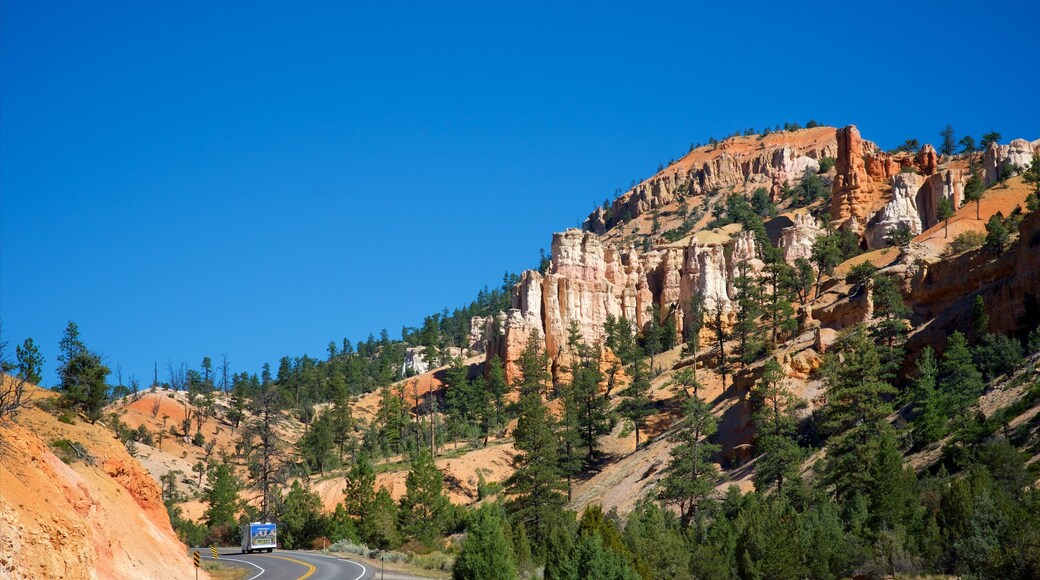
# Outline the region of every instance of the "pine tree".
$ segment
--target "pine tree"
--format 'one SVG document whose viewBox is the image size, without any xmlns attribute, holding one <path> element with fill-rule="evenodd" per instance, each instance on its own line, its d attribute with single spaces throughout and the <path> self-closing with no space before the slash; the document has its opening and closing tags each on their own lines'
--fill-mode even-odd
<svg viewBox="0 0 1040 580">
<path fill-rule="evenodd" d="M 208 476 L 208 484 L 203 493 L 203 500 L 208 506 L 202 517 L 212 532 L 220 529 L 222 539 L 226 541 L 233 535 L 236 522 L 236 516 L 240 508 L 239 492 L 241 488 L 241 484 L 235 476 L 232 464 L 227 461 L 222 461 L 213 466 L 210 470 Z"/>
<path fill-rule="evenodd" d="M 871 336 L 884 348 L 880 350 L 884 372 L 883 376 L 886 380 L 894 374 L 902 364 L 904 356 L 904 343 L 910 327 L 907 318 L 910 314 L 910 309 L 905 305 L 897 282 L 892 276 L 876 273 L 872 278 L 874 315 L 877 320 L 871 329 Z"/>
<path fill-rule="evenodd" d="M 278 542 L 287 549 L 297 549 L 309 547 L 313 541 L 325 534 L 327 522 L 322 510 L 322 504 L 320 496 L 299 481 L 294 481 L 284 499 L 277 494 L 274 499 L 276 518 L 279 524 L 278 531 Z"/>
<path fill-rule="evenodd" d="M 909 525 L 918 501 L 916 485 L 916 478 L 912 469 L 904 468 L 902 455 L 896 444 L 892 429 L 885 428 L 870 465 L 868 474 L 871 482 L 866 491 L 869 508 L 868 524 L 876 532 Z"/>
<path fill-rule="evenodd" d="M 677 505 L 679 510 L 682 527 L 687 528 L 713 492 L 719 475 L 718 468 L 710 458 L 721 448 L 716 444 L 708 442 L 717 429 L 718 420 L 712 413 L 710 407 L 699 398 L 691 398 L 687 401 L 684 430 L 677 436 L 679 442 L 671 451 L 671 459 L 665 476 L 660 483 L 659 498 L 666 503 Z"/>
<path fill-rule="evenodd" d="M 498 428 L 504 421 L 503 413 L 505 408 L 505 396 L 508 391 L 508 386 L 504 367 L 499 357 L 495 356 L 488 363 L 486 390 L 490 405 L 486 412 L 482 415 L 485 421 L 484 430 L 484 444 L 486 448 L 491 431 Z"/>
<path fill-rule="evenodd" d="M 939 366 L 938 383 L 943 399 L 947 403 L 946 414 L 948 418 L 963 417 L 966 410 L 972 405 L 976 403 L 984 387 L 983 377 L 974 365 L 971 353 L 965 336 L 958 331 L 950 335 L 943 356 L 943 360 Z"/>
<path fill-rule="evenodd" d="M 836 266 L 842 262 L 842 252 L 838 235 L 834 232 L 828 232 L 827 234 L 817 237 L 813 244 L 811 254 L 813 263 L 816 268 L 816 290 L 815 294 L 818 299 L 820 292 L 821 284 L 823 276 L 832 274 Z"/>
<path fill-rule="evenodd" d="M 940 197 L 937 206 L 937 219 L 944 222 L 944 238 L 948 238 L 948 230 L 949 220 L 954 214 L 954 210 L 951 199 L 944 195 Z"/>
<path fill-rule="evenodd" d="M 838 501 L 845 501 L 867 492 L 869 463 L 891 411 L 887 398 L 895 394 L 895 389 L 883 379 L 886 373 L 881 352 L 865 327 L 861 324 L 842 332 L 826 356 L 822 372 L 827 389 L 827 402 L 823 412 L 822 428 L 830 437 L 821 476 L 825 484 L 831 486 Z"/>
<path fill-rule="evenodd" d="M 486 504 L 469 514 L 468 522 L 461 550 L 455 561 L 452 571 L 452 577 L 456 580 L 511 580 L 518 577 L 515 561 L 504 532 L 505 520 L 498 505 Z"/>
<path fill-rule="evenodd" d="M 793 297 L 789 289 L 791 285 L 787 281 L 795 275 L 794 269 L 780 259 L 766 264 L 765 275 L 761 278 L 762 286 L 760 291 L 763 298 L 763 314 L 765 319 L 769 321 L 769 350 L 775 349 L 783 338 L 793 333 L 797 328 L 797 322 L 794 317 L 794 310 L 791 304 Z"/>
<path fill-rule="evenodd" d="M 565 408 L 574 414 L 574 423 L 578 432 L 578 437 L 585 452 L 585 467 L 592 466 L 599 456 L 599 437 L 610 432 L 610 411 L 607 399 L 599 394 L 599 387 L 603 380 L 602 373 L 599 368 L 600 353 L 598 348 L 585 344 L 577 328 L 576 323 L 572 322 L 568 344 L 574 357 L 574 364 L 568 369 L 571 375 L 571 382 L 564 389 Z"/>
<path fill-rule="evenodd" d="M 948 156 L 952 155 L 955 151 L 956 143 L 954 131 L 951 125 L 946 125 L 944 129 L 941 131 L 940 135 L 942 139 L 940 147 L 940 151 L 941 155 Z"/>
<path fill-rule="evenodd" d="M 344 506 L 347 515 L 352 521 L 355 528 L 363 541 L 375 543 L 375 531 L 372 513 L 375 501 L 375 475 L 373 467 L 367 456 L 362 455 L 354 464 L 346 476 L 342 506 Z"/>
<path fill-rule="evenodd" d="M 758 432 L 758 450 L 762 455 L 756 463 L 754 480 L 756 489 L 763 491 L 775 486 L 779 493 L 783 493 L 784 482 L 797 476 L 797 468 L 804 456 L 796 441 L 797 431 L 797 411 L 807 404 L 795 396 L 786 388 L 783 370 L 775 359 L 771 358 L 764 365 L 762 377 L 752 390 L 752 402 L 755 408 L 752 419 Z"/>
<path fill-rule="evenodd" d="M 16 353 L 18 377 L 25 380 L 30 383 L 38 385 L 42 378 L 41 373 L 44 360 L 42 355 L 32 338 L 26 338 L 22 345 L 16 347 Z"/>
<path fill-rule="evenodd" d="M 637 357 L 629 367 L 630 381 L 629 386 L 620 393 L 625 399 L 619 407 L 621 415 L 633 422 L 635 433 L 635 450 L 639 450 L 640 438 L 640 431 L 646 427 L 646 419 L 651 415 L 653 402 L 650 396 L 650 380 L 643 361 Z"/>
<path fill-rule="evenodd" d="M 384 550 L 396 548 L 400 545 L 401 539 L 398 524 L 397 506 L 387 488 L 381 486 L 376 493 L 369 514 L 372 532 L 367 542 L 371 545 Z"/>
<path fill-rule="evenodd" d="M 541 398 L 541 390 L 548 378 L 546 369 L 547 361 L 543 351 L 538 347 L 538 336 L 529 337 L 527 345 L 518 361 L 520 373 L 515 382 L 520 391 L 517 425 L 513 431 L 514 445 L 517 452 L 512 463 L 515 472 L 504 483 L 511 499 L 508 505 L 509 510 L 518 521 L 523 522 L 537 545 L 543 540 L 547 524 L 555 512 L 562 508 L 566 500 L 561 492 L 565 487 L 560 473 L 559 460 L 559 443 L 554 432 L 551 416 Z"/>
<path fill-rule="evenodd" d="M 334 460 L 333 454 L 334 438 L 334 426 L 332 420 L 331 413 L 327 412 L 321 415 L 309 425 L 306 432 L 300 440 L 298 445 L 311 470 L 317 469 L 318 473 L 323 474 L 330 461 Z"/>
<path fill-rule="evenodd" d="M 977 173 L 973 172 L 965 183 L 963 195 L 965 203 L 970 202 L 975 202 L 976 206 L 976 219 L 981 221 L 980 210 L 981 199 L 984 193 L 985 189 L 983 182 Z"/>
<path fill-rule="evenodd" d="M 243 431 L 242 448 L 251 450 L 248 460 L 248 469 L 250 480 L 259 491 L 260 497 L 260 517 L 267 522 L 272 514 L 273 491 L 276 485 L 282 482 L 285 475 L 285 464 L 281 438 L 274 428 L 276 420 L 279 416 L 279 401 L 281 397 L 277 387 L 270 385 L 261 390 L 253 403 L 253 418 Z"/>
<path fill-rule="evenodd" d="M 918 359 L 916 365 L 918 375 L 914 382 L 914 407 L 915 416 L 913 420 L 915 438 L 921 445 L 936 441 L 945 435 L 947 419 L 946 414 L 946 404 L 938 388 L 937 382 L 938 376 L 938 362 L 931 347 L 925 347 Z"/>
<path fill-rule="evenodd" d="M 399 516 L 402 522 L 401 529 L 410 536 L 430 545 L 442 536 L 446 528 L 450 505 L 447 498 L 443 493 L 443 473 L 436 468 L 431 454 L 424 448 L 413 461 L 409 472 L 406 477 L 406 492 L 399 502 Z"/>
<path fill-rule="evenodd" d="M 737 358 L 742 368 L 757 358 L 761 351 L 760 332 L 761 328 L 757 321 L 762 312 L 761 304 L 762 300 L 761 289 L 754 276 L 750 264 L 745 260 L 740 260 L 736 265 L 736 275 L 733 282 L 735 291 L 736 319 L 733 329 L 733 334 L 737 341 L 739 354 Z"/>
</svg>

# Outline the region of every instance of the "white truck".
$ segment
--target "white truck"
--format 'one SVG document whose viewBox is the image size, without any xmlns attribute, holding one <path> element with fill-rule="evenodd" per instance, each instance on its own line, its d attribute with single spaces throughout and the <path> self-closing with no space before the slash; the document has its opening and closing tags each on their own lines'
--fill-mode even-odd
<svg viewBox="0 0 1040 580">
<path fill-rule="evenodd" d="M 255 522 L 242 525 L 242 541 L 241 550 L 243 554 L 258 551 L 272 552 L 277 546 L 277 535 L 276 524 L 263 522 Z"/>
</svg>

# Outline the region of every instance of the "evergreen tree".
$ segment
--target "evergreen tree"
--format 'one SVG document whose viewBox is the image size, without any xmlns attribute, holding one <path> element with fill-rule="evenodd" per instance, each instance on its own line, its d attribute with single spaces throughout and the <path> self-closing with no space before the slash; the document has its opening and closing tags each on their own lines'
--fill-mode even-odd
<svg viewBox="0 0 1040 580">
<path fill-rule="evenodd" d="M 800 257 L 795 260 L 794 270 L 791 274 L 791 278 L 784 280 L 790 291 L 797 296 L 800 303 L 804 306 L 807 302 L 815 280 L 816 276 L 811 262 L 805 258 Z"/>
<path fill-rule="evenodd" d="M 334 438 L 334 428 L 331 413 L 327 412 L 321 415 L 309 425 L 306 432 L 300 440 L 298 445 L 309 467 L 312 471 L 316 469 L 320 474 L 324 474 L 326 468 L 334 458 L 333 454 Z"/>
<path fill-rule="evenodd" d="M 715 299 L 711 307 L 711 318 L 709 323 L 714 335 L 715 348 L 717 359 L 717 370 L 720 376 L 723 390 L 725 390 L 728 362 L 725 350 L 725 343 L 730 337 L 725 318 L 725 306 L 721 299 Z"/>
<path fill-rule="evenodd" d="M 751 392 L 752 402 L 755 409 L 752 420 L 758 432 L 758 450 L 762 455 L 756 463 L 754 480 L 756 489 L 763 491 L 775 486 L 779 493 L 783 493 L 784 482 L 796 477 L 798 468 L 804 455 L 797 443 L 797 411 L 807 404 L 795 396 L 786 388 L 783 370 L 775 359 L 771 358 L 765 363 L 762 376 Z"/>
<path fill-rule="evenodd" d="M 265 521 L 269 520 L 272 513 L 273 491 L 276 485 L 282 482 L 285 475 L 285 464 L 281 438 L 274 428 L 279 415 L 279 403 L 281 396 L 277 387 L 270 385 L 262 389 L 253 402 L 253 418 L 242 432 L 242 448 L 248 450 L 247 465 L 250 481 L 260 494 L 260 511 L 258 515 Z"/>
<path fill-rule="evenodd" d="M 633 422 L 635 433 L 635 450 L 639 450 L 640 438 L 640 431 L 646 427 L 646 420 L 651 415 L 653 402 L 650 396 L 651 383 L 643 361 L 637 357 L 629 367 L 630 375 L 630 385 L 620 393 L 625 399 L 619 407 L 621 415 Z"/>
<path fill-rule="evenodd" d="M 977 173 L 973 172 L 965 183 L 963 196 L 965 203 L 970 202 L 975 202 L 976 206 L 976 219 L 981 221 L 980 212 L 980 207 L 981 199 L 984 193 L 985 189 L 983 182 Z"/>
<path fill-rule="evenodd" d="M 947 196 L 940 196 L 937 206 L 937 219 L 944 222 L 944 238 L 948 238 L 948 228 L 949 220 L 954 214 L 954 210 L 952 202 Z"/>
<path fill-rule="evenodd" d="M 938 362 L 931 347 L 925 347 L 917 361 L 916 366 L 918 375 L 914 382 L 914 416 L 913 423 L 916 443 L 925 444 L 936 441 L 945 435 L 947 418 L 946 413 L 946 404 L 938 387 Z"/>
<path fill-rule="evenodd" d="M 483 415 L 485 421 L 484 438 L 485 447 L 492 430 L 499 428 L 505 419 L 503 415 L 506 406 L 505 396 L 509 390 L 504 367 L 500 358 L 494 355 L 488 364 L 486 391 L 490 406 Z"/>
<path fill-rule="evenodd" d="M 950 335 L 943 356 L 943 360 L 939 366 L 938 379 L 939 389 L 946 404 L 946 414 L 947 418 L 963 417 L 966 410 L 972 405 L 976 403 L 983 390 L 984 384 L 982 376 L 976 368 L 966 339 L 963 334 L 958 331 Z"/>
<path fill-rule="evenodd" d="M 498 505 L 486 504 L 470 513 L 461 550 L 455 561 L 452 572 L 453 580 L 510 580 L 518 577 L 515 561 L 504 532 L 505 520 Z"/>
<path fill-rule="evenodd" d="M 436 468 L 432 457 L 428 451 L 422 450 L 413 461 L 409 472 L 406 477 L 406 492 L 399 503 L 399 515 L 402 524 L 401 529 L 410 536 L 430 545 L 443 536 L 447 527 L 450 505 L 443 493 L 443 473 Z"/>
<path fill-rule="evenodd" d="M 607 399 L 599 394 L 599 386 L 603 382 L 602 373 L 599 368 L 599 349 L 585 344 L 577 328 L 576 323 L 572 323 L 568 342 L 575 361 L 570 367 L 571 381 L 564 390 L 565 409 L 572 413 L 580 442 L 585 451 L 585 467 L 591 466 L 599 458 L 599 437 L 610 432 L 610 412 Z"/>
<path fill-rule="evenodd" d="M 910 327 L 907 318 L 910 314 L 910 310 L 904 303 L 899 286 L 894 277 L 879 273 L 872 277 L 874 315 L 877 320 L 871 329 L 871 336 L 883 347 L 879 351 L 882 357 L 884 374 L 883 378 L 887 379 L 895 373 L 902 364 L 904 355 L 904 343 Z"/>
<path fill-rule="evenodd" d="M 695 368 L 696 364 L 686 367 L 675 372 L 667 385 L 675 392 L 681 391 L 684 398 L 698 397 L 698 391 L 700 386 L 696 378 Z"/>
<path fill-rule="evenodd" d="M 904 468 L 902 455 L 896 444 L 895 438 L 891 429 L 885 429 L 875 450 L 868 473 L 870 484 L 865 492 L 869 507 L 868 524 L 874 532 L 878 532 L 907 527 L 916 516 L 917 497 L 916 478 L 911 468 Z"/>
<path fill-rule="evenodd" d="M 739 354 L 737 358 L 742 368 L 757 358 L 761 352 L 760 326 L 757 321 L 762 312 L 761 304 L 762 300 L 761 289 L 754 277 L 749 263 L 745 260 L 739 260 L 736 265 L 736 276 L 733 282 L 735 291 L 736 319 L 733 329 L 733 334 L 737 341 Z"/>
<path fill-rule="evenodd" d="M 276 518 L 279 524 L 278 533 L 278 540 L 280 545 L 287 549 L 298 549 L 310 547 L 314 541 L 325 534 L 327 521 L 322 511 L 322 504 L 320 496 L 298 481 L 294 481 L 285 497 L 275 496 L 275 504 Z"/>
<path fill-rule="evenodd" d="M 369 515 L 371 522 L 371 534 L 367 540 L 368 544 L 384 550 L 396 548 L 400 545 L 401 541 L 400 533 L 397 522 L 398 520 L 397 507 L 388 489 L 381 486 L 375 495 Z"/>
<path fill-rule="evenodd" d="M 940 134 L 941 138 L 940 150 L 940 154 L 946 156 L 953 155 L 956 145 L 956 143 L 954 131 L 951 125 L 946 125 Z"/>
<path fill-rule="evenodd" d="M 683 351 L 683 356 L 688 356 L 692 355 L 695 359 L 701 348 L 701 339 L 700 335 L 704 322 L 704 299 L 702 294 L 698 293 L 691 298 L 690 303 L 689 323 L 686 328 L 686 345 Z"/>
<path fill-rule="evenodd" d="M 541 398 L 542 387 L 547 378 L 547 361 L 543 351 L 539 348 L 537 336 L 531 336 L 518 362 L 520 373 L 515 380 L 520 389 L 517 424 L 513 432 L 514 446 L 517 452 L 512 463 L 515 472 L 505 481 L 507 492 L 511 499 L 508 505 L 509 510 L 516 520 L 523 523 L 537 545 L 545 539 L 546 527 L 553 514 L 561 508 L 566 501 L 562 493 L 564 486 L 559 469 L 559 443 L 554 432 L 551 416 Z"/>
<path fill-rule="evenodd" d="M 377 541 L 372 513 L 375 501 L 375 475 L 373 467 L 367 456 L 362 455 L 353 465 L 347 475 L 345 481 L 343 506 L 347 516 L 352 522 L 362 541 L 369 542 L 376 545 Z"/>
<path fill-rule="evenodd" d="M 710 408 L 703 400 L 693 397 L 686 402 L 685 427 L 678 436 L 679 442 L 671 451 L 671 459 L 665 476 L 660 484 L 659 498 L 666 503 L 677 505 L 679 510 L 682 527 L 687 529 L 713 492 L 719 474 L 718 469 L 711 458 L 721 447 L 708 441 L 717 431 L 718 420 L 712 413 Z"/>
<path fill-rule="evenodd" d="M 26 338 L 22 346 L 16 346 L 16 353 L 18 377 L 34 384 L 39 384 L 42 378 L 41 374 L 44 360 L 38 348 L 35 344 L 32 338 Z"/>
<path fill-rule="evenodd" d="M 880 435 L 887 426 L 886 418 L 892 410 L 887 398 L 895 394 L 895 389 L 884 380 L 885 372 L 881 350 L 870 336 L 865 326 L 861 324 L 843 331 L 826 356 L 822 371 L 827 390 L 827 403 L 823 410 L 822 429 L 831 436 L 821 475 L 824 483 L 832 488 L 838 501 L 850 501 L 854 496 L 867 494 L 869 463 L 879 442 Z"/>
<path fill-rule="evenodd" d="M 215 531 L 223 541 L 229 541 L 235 533 L 236 517 L 240 507 L 239 492 L 241 488 L 241 484 L 235 476 L 232 464 L 227 461 L 223 461 L 211 467 L 208 477 L 208 484 L 203 493 L 203 500 L 208 506 L 203 515 L 203 519 L 213 535 Z"/>
<path fill-rule="evenodd" d="M 108 400 L 108 387 L 106 380 L 110 369 L 102 363 L 100 355 L 83 350 L 72 354 L 59 370 L 60 382 L 56 390 L 61 394 L 61 402 L 64 406 L 82 412 L 92 424 L 99 419 Z"/>
<path fill-rule="evenodd" d="M 793 268 L 781 260 L 776 260 L 766 264 L 765 275 L 761 278 L 762 286 L 760 291 L 763 298 L 763 316 L 769 323 L 769 347 L 771 351 L 781 343 L 783 338 L 795 332 L 797 328 L 797 322 L 794 317 L 794 310 L 791 304 L 793 297 L 790 291 L 791 284 L 787 281 L 791 279 L 795 273 Z"/>
<path fill-rule="evenodd" d="M 1010 232 L 1005 223 L 1004 217 L 1000 211 L 989 218 L 985 226 L 987 234 L 985 240 L 984 247 L 993 254 L 997 256 L 1003 253 L 1010 237 Z"/>
<path fill-rule="evenodd" d="M 827 234 L 817 237 L 813 244 L 811 253 L 812 261 L 816 269 L 816 297 L 818 298 L 820 294 L 820 289 L 823 276 L 832 274 L 836 266 L 842 262 L 842 252 L 839 237 L 835 232 L 828 232 Z"/>
</svg>

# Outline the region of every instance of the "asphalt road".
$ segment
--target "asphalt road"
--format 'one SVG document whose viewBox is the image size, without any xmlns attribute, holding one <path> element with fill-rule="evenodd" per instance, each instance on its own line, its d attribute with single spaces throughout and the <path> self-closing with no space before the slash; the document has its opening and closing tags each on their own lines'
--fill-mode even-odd
<svg viewBox="0 0 1040 580">
<path fill-rule="evenodd" d="M 246 576 L 246 580 L 367 580 L 375 577 L 375 571 L 359 563 L 308 552 L 276 550 L 270 554 L 264 553 L 241 554 L 238 550 L 221 549 L 218 561 L 223 564 L 241 567 L 250 570 L 250 575 Z M 212 560 L 212 556 L 209 548 L 196 548 L 205 559 Z"/>
</svg>

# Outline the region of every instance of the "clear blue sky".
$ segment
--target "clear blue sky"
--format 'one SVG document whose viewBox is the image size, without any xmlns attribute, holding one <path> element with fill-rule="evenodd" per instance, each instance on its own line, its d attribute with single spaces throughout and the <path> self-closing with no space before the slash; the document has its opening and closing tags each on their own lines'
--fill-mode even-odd
<svg viewBox="0 0 1040 580">
<path fill-rule="evenodd" d="M 44 382 L 53 384 L 57 343 L 68 319 L 79 323 L 86 344 L 148 384 L 153 361 L 197 364 L 227 352 L 234 370 L 253 370 L 284 355 L 322 355 L 329 339 L 358 339 L 386 327 L 394 337 L 427 314 L 466 303 L 483 285 L 498 285 L 503 272 L 532 267 L 554 231 L 576 225 L 598 201 L 698 142 L 740 129 L 813 118 L 832 125 L 857 124 L 865 136 L 889 148 L 910 137 L 932 142 L 947 122 L 961 135 L 997 130 L 1009 137 L 1040 138 L 1036 0 L 983 3 L 788 3 L 766 2 L 589 3 L 582 7 L 494 3 L 244 3 L 64 3 L 2 1 L 0 13 L 0 317 L 10 346 L 32 335 L 49 361 Z"/>
</svg>

